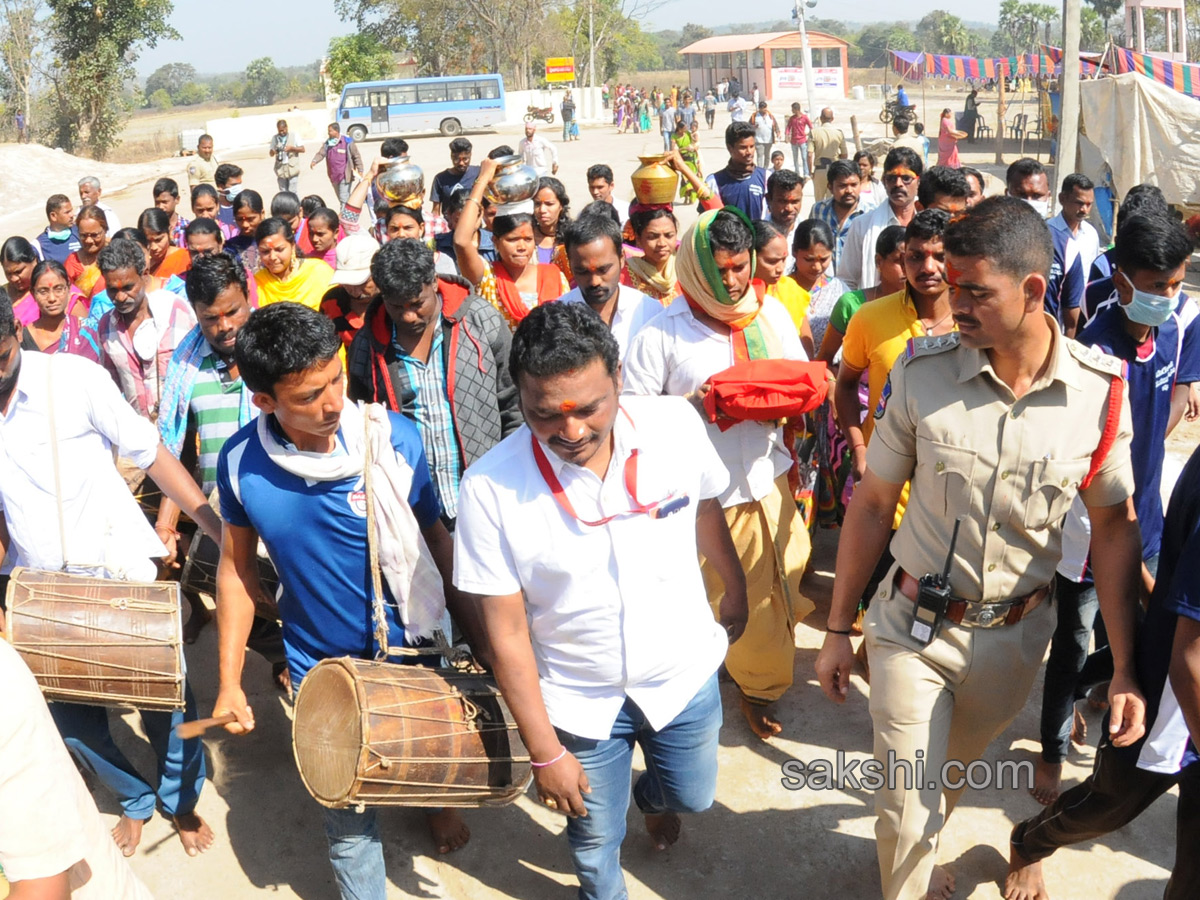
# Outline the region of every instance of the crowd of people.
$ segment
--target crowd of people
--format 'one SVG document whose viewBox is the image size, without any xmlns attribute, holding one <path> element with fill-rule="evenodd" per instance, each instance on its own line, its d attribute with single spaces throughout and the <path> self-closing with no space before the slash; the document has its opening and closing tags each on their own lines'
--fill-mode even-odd
<svg viewBox="0 0 1200 900">
<path fill-rule="evenodd" d="M 1199 897 L 1196 739 L 1200 734 L 1200 604 L 1190 566 L 1200 559 L 1200 462 L 1187 464 L 1165 516 L 1160 496 L 1166 436 L 1200 411 L 1200 343 L 1195 306 L 1181 288 L 1193 244 L 1153 185 L 1127 192 L 1109 249 L 1089 223 L 1094 185 L 1081 173 L 1066 178 L 1051 219 L 1049 173 L 1033 158 L 1009 165 L 1002 196 L 985 197 L 985 176 L 948 158 L 931 167 L 901 133 L 884 159 L 848 148 L 829 108 L 813 124 L 797 103 L 781 123 L 758 98 L 743 118 L 741 89 L 643 91 L 618 84 L 610 100 L 619 129 L 661 130 L 664 153 L 700 218 L 682 233 L 671 202 L 617 204 L 612 167 L 599 159 L 586 170 L 590 202 L 571 204 L 553 147 L 529 125 L 519 146 L 497 145 L 477 161 L 472 141 L 457 136 L 428 196 L 395 199 L 375 179 L 409 147 L 389 138 L 368 167 L 334 123 L 310 164 L 325 163 L 336 201 L 294 192 L 303 148 L 281 120 L 269 146 L 278 190 L 260 192 L 202 136 L 183 191 L 170 177 L 155 181 L 134 226 L 122 227 L 94 177 L 46 200 L 46 229 L 0 243 L 6 290 L 0 301 L 0 537 L 10 565 L 134 581 L 176 577 L 198 530 L 221 548 L 215 583 L 219 692 L 213 711 L 235 735 L 255 728 L 241 680 L 246 647 L 269 659 L 279 690 L 290 696 L 321 660 L 440 640 L 441 611 L 498 685 L 530 758 L 538 801 L 567 815 L 567 843 L 585 900 L 625 897 L 620 852 L 631 793 L 657 848 L 678 840 L 682 816 L 713 804 L 721 727 L 718 673 L 735 685 L 745 726 L 765 741 L 785 730 L 773 706 L 794 685 L 796 628 L 815 607 L 801 589 L 815 527 L 841 527 L 833 597 L 815 673 L 830 700 L 844 702 L 854 670 L 869 678 L 876 758 L 924 759 L 927 772 L 977 759 L 1023 708 L 1048 646 L 1035 796 L 1047 809 L 1013 829 L 1007 899 L 1045 900 L 1040 863 L 1056 849 L 1121 827 L 1177 783 L 1179 851 L 1167 898 Z M 141 713 L 159 767 L 150 785 L 111 740 L 104 705 L 41 703 L 32 679 L 2 641 L 0 667 L 17 723 L 0 738 L 0 862 L 18 898 L 25 883 L 105 899 L 148 896 L 125 864 L 156 806 L 170 815 L 189 856 L 209 849 L 214 832 L 194 811 L 208 773 L 200 740 L 175 733 L 198 710 Z M 886 900 L 952 897 L 953 877 L 936 864 L 938 836 L 963 791 L 936 776 L 928 785 L 888 784 L 876 792 L 876 846 Z M 324 809 L 331 864 L 343 900 L 384 898 L 387 878 L 375 809 Z M 1074 701 L 1088 691 L 1110 710 L 1092 777 L 1066 791 L 1059 782 L 1069 741 L 1082 739 Z M 724 167 L 705 176 L 694 153 L 696 128 L 721 101 L 730 109 Z M 97 838 L 95 810 L 62 745 L 122 804 L 112 840 Z M 456 808 L 429 810 L 430 837 L 441 853 L 461 848 L 471 834 Z M 536 171 L 530 199 L 501 202 L 490 188 L 514 155 Z M 194 590 L 184 640 L 193 642 L 212 614 Z M 279 576 L 278 594 L 265 591 L 257 562 L 264 551 Z M 631 780 L 633 745 L 642 746 L 647 771 Z M 747 378 L 743 400 L 717 388 Z M 809 412 L 778 415 L 779 395 Z"/>
</svg>

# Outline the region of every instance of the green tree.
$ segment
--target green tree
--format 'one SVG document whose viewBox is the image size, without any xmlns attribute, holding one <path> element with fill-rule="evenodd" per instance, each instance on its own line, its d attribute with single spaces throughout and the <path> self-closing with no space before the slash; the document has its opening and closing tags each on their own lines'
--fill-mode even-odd
<svg viewBox="0 0 1200 900">
<path fill-rule="evenodd" d="M 168 63 L 157 69 L 147 77 L 144 90 L 148 98 L 162 88 L 173 100 L 184 86 L 195 81 L 198 75 L 194 66 L 184 63 Z"/>
<path fill-rule="evenodd" d="M 40 20 L 44 11 L 40 0 L 0 0 L 0 73 L 3 77 L 0 94 L 4 97 L 10 110 L 23 110 L 28 128 L 32 125 L 32 88 L 39 59 L 39 50 L 44 24 Z"/>
<path fill-rule="evenodd" d="M 147 105 L 154 109 L 163 110 L 171 108 L 173 104 L 171 97 L 165 88 L 160 87 L 153 92 L 148 98 Z"/>
<path fill-rule="evenodd" d="M 1107 24 L 1094 9 L 1085 6 L 1081 10 L 1081 49 L 1098 51 L 1102 49 L 1107 40 Z"/>
<path fill-rule="evenodd" d="M 370 33 L 360 33 L 352 35 L 332 38 L 329 44 L 326 63 L 326 72 L 332 92 L 340 92 L 345 83 L 380 79 L 390 74 L 394 69 L 393 55 L 382 43 L 377 35 Z"/>
<path fill-rule="evenodd" d="M 939 23 L 935 36 L 935 44 L 938 48 L 939 52 L 954 55 L 960 55 L 967 52 L 970 42 L 970 36 L 966 27 L 960 18 L 949 14 Z"/>
<path fill-rule="evenodd" d="M 681 32 L 678 47 L 683 47 L 695 42 L 709 37 L 713 34 L 712 29 L 706 26 L 694 24 L 689 22 L 684 25 Z"/>
<path fill-rule="evenodd" d="M 288 80 L 274 64 L 270 57 L 263 57 L 252 61 L 246 68 L 244 75 L 245 86 L 242 99 L 247 104 L 253 106 L 273 104 L 288 88 Z"/>
<path fill-rule="evenodd" d="M 57 144 L 70 152 L 83 147 L 95 158 L 101 159 L 118 143 L 120 130 L 129 109 L 121 88 L 134 77 L 133 65 L 143 47 L 155 47 L 159 41 L 180 37 L 166 21 L 173 8 L 172 0 L 46 0 L 50 11 L 49 36 L 55 59 L 47 74 L 52 100 L 52 136 Z"/>
<path fill-rule="evenodd" d="M 494 69 L 497 63 L 488 57 L 476 23 L 462 2 L 446 3 L 441 0 L 335 0 L 334 9 L 343 20 L 352 21 L 361 33 L 372 35 L 386 48 L 395 52 L 407 52 L 416 57 L 422 75 L 444 75 Z"/>
<path fill-rule="evenodd" d="M 210 97 L 210 90 L 207 85 L 197 82 L 191 82 L 184 85 L 174 94 L 172 99 L 176 105 L 187 106 L 205 103 Z"/>
<path fill-rule="evenodd" d="M 852 43 L 850 55 L 850 65 L 862 67 L 875 67 L 889 64 L 888 50 L 913 51 L 920 49 L 917 38 L 911 29 L 900 23 L 868 25 L 860 32 Z"/>
</svg>

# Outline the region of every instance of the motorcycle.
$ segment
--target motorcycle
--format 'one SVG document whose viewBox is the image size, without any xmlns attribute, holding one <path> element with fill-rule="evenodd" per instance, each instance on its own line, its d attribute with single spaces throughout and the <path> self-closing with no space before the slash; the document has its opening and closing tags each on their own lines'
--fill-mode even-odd
<svg viewBox="0 0 1200 900">
<path fill-rule="evenodd" d="M 879 117 L 881 122 L 885 124 L 890 124 L 893 120 L 902 116 L 906 118 L 911 122 L 917 122 L 916 105 L 903 106 L 896 100 L 892 99 L 887 101 L 881 111 Z"/>
<path fill-rule="evenodd" d="M 553 125 L 555 117 L 552 107 L 539 108 L 531 105 L 527 107 L 527 112 L 523 118 L 526 123 L 541 120 Z"/>
</svg>

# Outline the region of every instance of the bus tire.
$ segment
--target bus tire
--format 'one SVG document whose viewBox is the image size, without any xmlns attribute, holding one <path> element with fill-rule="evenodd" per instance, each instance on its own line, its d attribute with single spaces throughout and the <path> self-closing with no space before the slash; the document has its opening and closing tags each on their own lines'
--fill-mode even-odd
<svg viewBox="0 0 1200 900">
<path fill-rule="evenodd" d="M 351 140 L 358 142 L 364 141 L 367 137 L 368 132 L 366 128 L 360 125 L 354 125 L 349 128 L 347 133 Z"/>
<path fill-rule="evenodd" d="M 440 131 L 443 136 L 452 137 L 460 135 L 463 131 L 461 124 L 457 119 L 451 118 L 447 118 L 440 123 Z"/>
</svg>

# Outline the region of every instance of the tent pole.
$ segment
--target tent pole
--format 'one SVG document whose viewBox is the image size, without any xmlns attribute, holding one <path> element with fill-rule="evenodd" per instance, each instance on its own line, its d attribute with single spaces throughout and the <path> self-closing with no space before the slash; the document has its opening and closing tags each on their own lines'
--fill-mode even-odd
<svg viewBox="0 0 1200 900">
<path fill-rule="evenodd" d="M 1076 161 L 1080 115 L 1080 64 L 1079 59 L 1081 36 L 1081 13 L 1080 0 L 1066 0 L 1067 15 L 1064 24 L 1064 40 L 1061 89 L 1062 99 L 1055 173 L 1056 195 L 1060 191 L 1065 176 L 1073 171 Z"/>
</svg>

